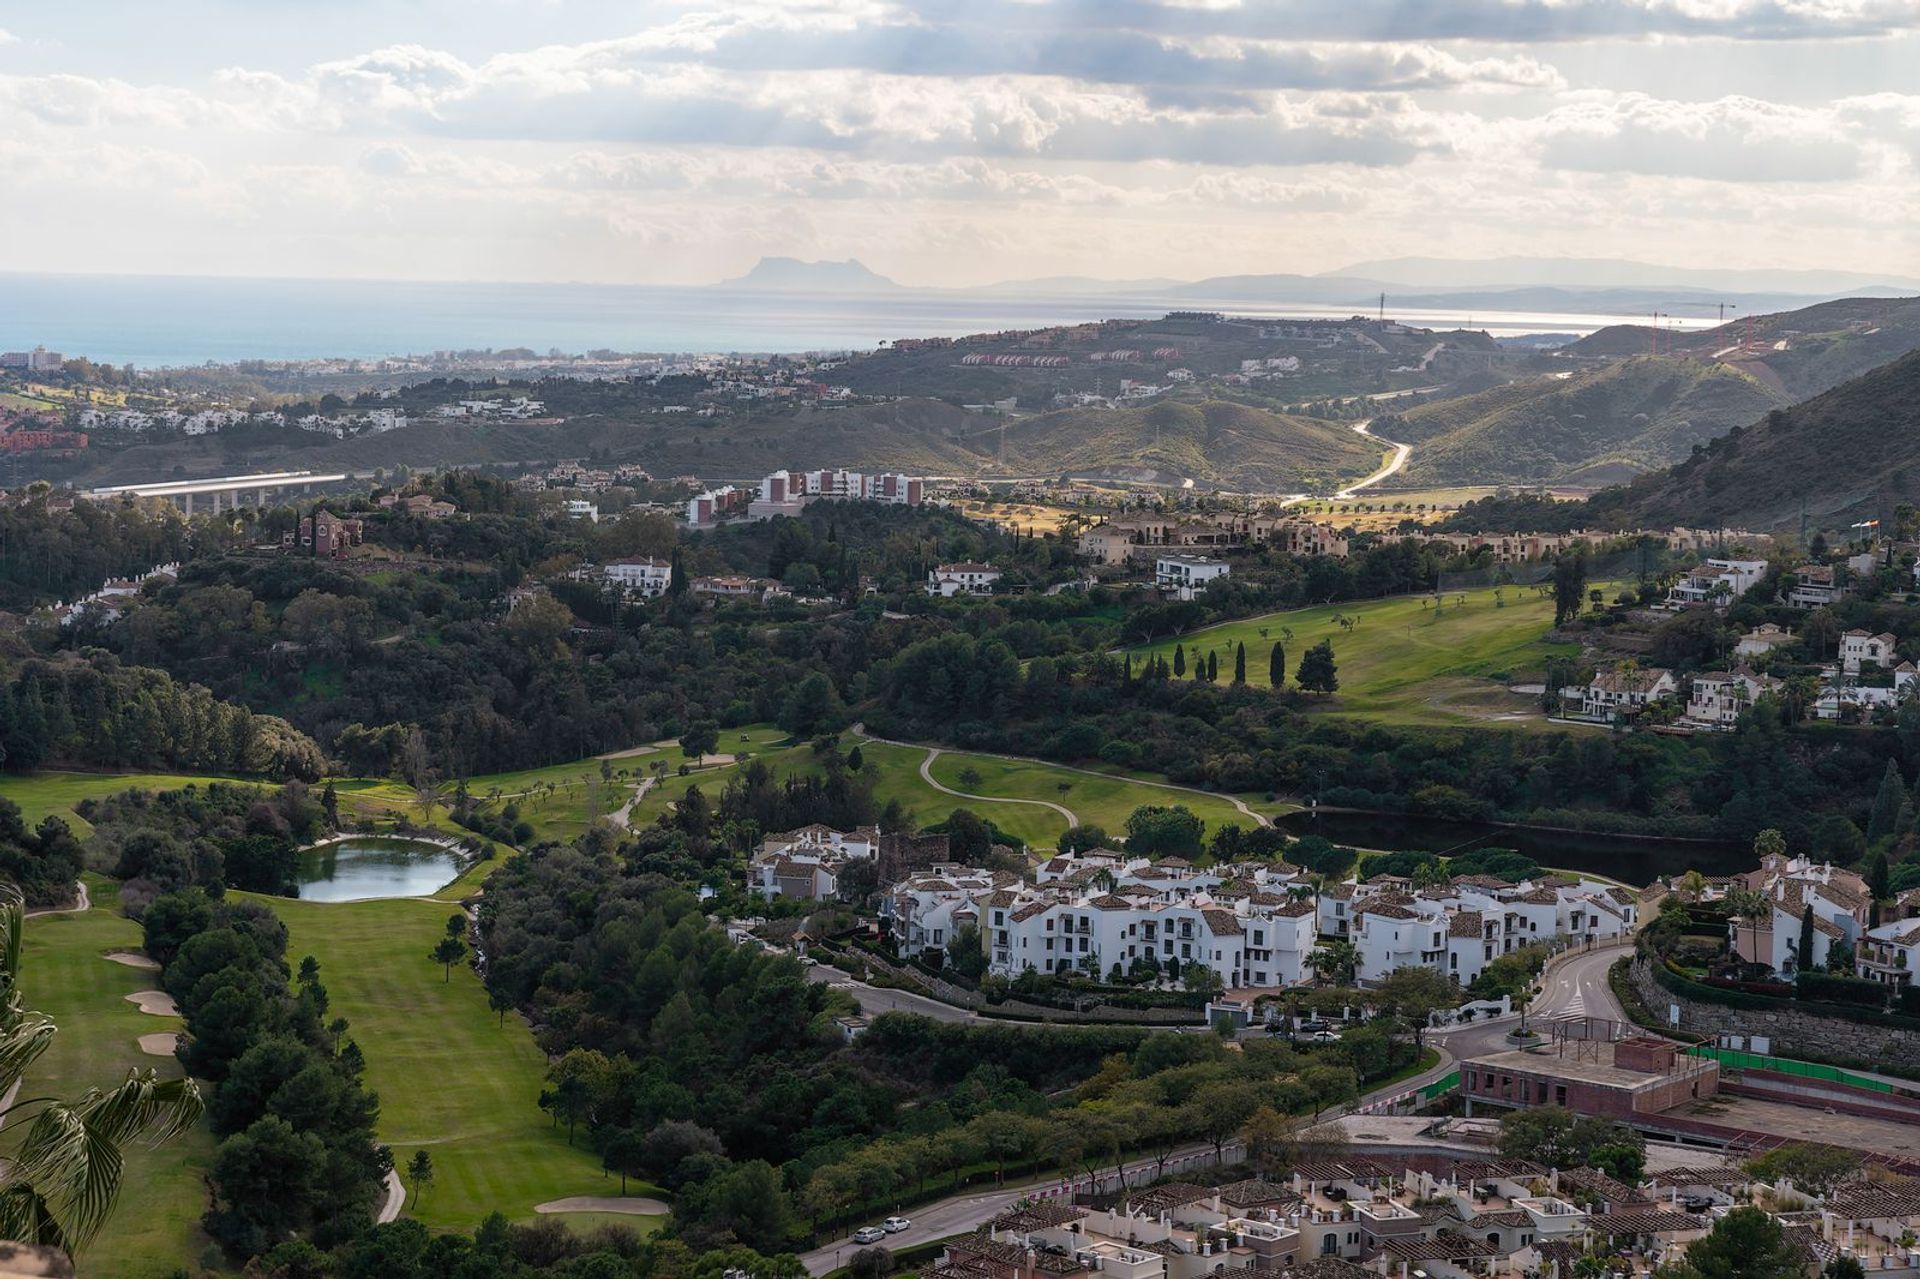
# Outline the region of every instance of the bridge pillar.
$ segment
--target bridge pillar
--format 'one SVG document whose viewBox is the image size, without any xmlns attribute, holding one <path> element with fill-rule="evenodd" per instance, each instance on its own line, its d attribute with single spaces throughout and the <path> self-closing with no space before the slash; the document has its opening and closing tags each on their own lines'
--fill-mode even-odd
<svg viewBox="0 0 1920 1279">
<path fill-rule="evenodd" d="M 187 516 L 191 517 L 194 512 L 194 495 L 190 492 L 182 493 L 183 507 L 183 513 Z"/>
</svg>

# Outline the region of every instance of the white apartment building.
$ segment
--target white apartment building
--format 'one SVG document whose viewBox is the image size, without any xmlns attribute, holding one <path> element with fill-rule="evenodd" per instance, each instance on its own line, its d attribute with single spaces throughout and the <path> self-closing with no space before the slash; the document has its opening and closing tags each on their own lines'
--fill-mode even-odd
<svg viewBox="0 0 1920 1279">
<path fill-rule="evenodd" d="M 1334 916 L 1349 922 L 1345 934 L 1359 952 L 1356 979 L 1362 984 L 1376 983 L 1400 967 L 1423 966 L 1450 975 L 1463 985 L 1471 983 L 1494 958 L 1537 942 L 1604 940 L 1629 935 L 1637 918 L 1637 902 L 1626 890 L 1596 881 L 1554 875 L 1513 885 L 1492 877 L 1458 877 L 1449 885 L 1406 893 L 1398 883 L 1328 885 L 1320 897 L 1323 920 L 1332 904 L 1347 908 Z"/>
<path fill-rule="evenodd" d="M 608 561 L 602 565 L 602 576 L 609 583 L 649 599 L 666 593 L 671 581 L 672 569 L 671 561 L 649 557 L 631 557 Z"/>
<path fill-rule="evenodd" d="M 1170 554 L 1157 557 L 1155 563 L 1155 583 L 1157 587 L 1181 600 L 1191 600 L 1204 593 L 1212 582 L 1230 576 L 1230 567 L 1226 562 L 1205 556 Z"/>
</svg>

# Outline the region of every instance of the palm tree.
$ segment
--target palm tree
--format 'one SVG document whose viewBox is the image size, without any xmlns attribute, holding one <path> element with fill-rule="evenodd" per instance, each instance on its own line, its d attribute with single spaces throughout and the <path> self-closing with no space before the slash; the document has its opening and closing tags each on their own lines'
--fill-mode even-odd
<svg viewBox="0 0 1920 1279">
<path fill-rule="evenodd" d="M 1333 980 L 1340 985 L 1353 985 L 1360 957 L 1355 944 L 1346 938 L 1334 938 L 1323 942 L 1310 954 L 1309 963 L 1319 977 Z"/>
<path fill-rule="evenodd" d="M 39 1096 L 12 1102 L 0 1111 L 1 1121 L 30 1106 L 39 1106 L 0 1177 L 0 1238 L 77 1253 L 99 1233 L 113 1210 L 124 1173 L 123 1146 L 138 1140 L 154 1147 L 179 1137 L 197 1121 L 203 1109 L 199 1089 L 192 1079 L 163 1080 L 151 1069 L 129 1071 L 124 1081 L 109 1090 L 91 1089 L 75 1100 Z M 24 1008 L 18 983 L 25 922 L 24 898 L 16 885 L 0 882 L 0 1095 L 10 1096 L 31 1065 L 51 1043 L 56 1027 L 44 1014 Z"/>
<path fill-rule="evenodd" d="M 1757 953 L 1757 934 L 1762 918 L 1770 915 L 1773 902 L 1763 893 L 1753 888 L 1738 887 L 1727 890 L 1725 901 L 1730 915 L 1748 925 L 1754 945 L 1754 962 L 1762 962 Z"/>
</svg>

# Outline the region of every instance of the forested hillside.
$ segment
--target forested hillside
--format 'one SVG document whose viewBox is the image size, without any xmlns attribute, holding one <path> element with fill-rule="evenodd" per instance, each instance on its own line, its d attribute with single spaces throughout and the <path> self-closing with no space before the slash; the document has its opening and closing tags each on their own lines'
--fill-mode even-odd
<svg viewBox="0 0 1920 1279">
<path fill-rule="evenodd" d="M 1405 472 L 1409 483 L 1590 483 L 1613 480 L 1679 460 L 1691 449 L 1786 402 L 1785 397 L 1756 378 L 1727 365 L 1645 356 L 1594 369 L 1533 379 L 1422 407 L 1374 423 L 1377 435 L 1416 445 Z"/>
<path fill-rule="evenodd" d="M 1797 522 L 1803 510 L 1823 527 L 1891 514 L 1894 506 L 1920 497 L 1920 468 L 1914 464 L 1913 443 L 1920 426 L 1920 351 L 1794 407 L 1769 413 L 1744 429 L 1735 430 L 1669 470 L 1643 477 L 1630 485 L 1596 494 L 1589 505 L 1595 520 L 1616 526 L 1735 525 L 1764 529 Z"/>
</svg>

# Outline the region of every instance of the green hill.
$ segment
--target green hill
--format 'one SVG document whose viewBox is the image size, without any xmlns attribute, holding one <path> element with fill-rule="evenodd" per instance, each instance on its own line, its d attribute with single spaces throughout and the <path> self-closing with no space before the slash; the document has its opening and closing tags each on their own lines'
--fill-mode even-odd
<svg viewBox="0 0 1920 1279">
<path fill-rule="evenodd" d="M 1705 331 L 1661 331 L 1658 341 L 1661 351 L 1731 360 L 1778 387 L 1791 401 L 1810 398 L 1920 347 L 1920 298 L 1846 298 L 1795 310 L 1739 319 Z M 1605 327 L 1563 349 L 1562 356 L 1608 358 L 1640 355 L 1650 350 L 1654 335 L 1647 325 L 1622 325 Z"/>
<path fill-rule="evenodd" d="M 1069 473 L 1091 477 L 1173 482 L 1188 479 L 1225 488 L 1285 492 L 1308 490 L 1336 479 L 1363 476 L 1379 466 L 1383 447 L 1356 434 L 1350 425 L 1279 414 L 1227 401 L 1164 401 L 1147 408 L 1063 410 L 1018 420 L 1006 428 L 1005 463 L 1010 472 L 1041 474 Z"/>
<path fill-rule="evenodd" d="M 1405 471 L 1405 484 L 1598 483 L 1617 480 L 1680 460 L 1693 448 L 1788 401 L 1781 393 L 1756 377 L 1725 364 L 1644 355 L 1588 370 L 1549 375 L 1418 408 L 1375 422 L 1377 435 L 1416 445 Z"/>
<path fill-rule="evenodd" d="M 1920 501 L 1920 465 L 1916 464 L 1912 445 L 1920 429 L 1920 352 L 1914 352 L 1794 407 L 1768 413 L 1749 426 L 1729 433 L 1671 469 L 1639 478 L 1630 485 L 1596 494 L 1589 505 L 1596 523 L 1612 526 L 1735 526 L 1765 529 L 1796 525 L 1804 508 L 1814 528 L 1837 528 L 1861 518 L 1889 516 L 1897 503 Z"/>
</svg>

